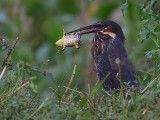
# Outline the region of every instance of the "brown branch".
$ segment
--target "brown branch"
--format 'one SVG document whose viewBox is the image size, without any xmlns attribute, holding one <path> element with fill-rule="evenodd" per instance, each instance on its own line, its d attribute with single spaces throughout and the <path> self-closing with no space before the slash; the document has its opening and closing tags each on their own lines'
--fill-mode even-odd
<svg viewBox="0 0 160 120">
<path fill-rule="evenodd" d="M 16 90 L 15 90 L 10 94 L 8 94 L 8 97 L 10 97 L 18 91 L 26 86 L 30 84 L 30 81 L 29 81 L 25 83 Z M 2 100 L 1 104 L 2 103 L 6 100 Z"/>
<path fill-rule="evenodd" d="M 6 64 L 0 76 L 0 80 L 1 80 L 7 68 L 7 66 Z"/>
<path fill-rule="evenodd" d="M 72 75 L 66 89 L 63 95 L 62 99 L 62 101 L 65 96 L 67 92 L 69 87 L 71 84 L 75 74 L 76 70 L 77 64 L 75 64 L 74 67 Z"/>
<path fill-rule="evenodd" d="M 12 47 L 12 49 L 10 49 L 7 55 L 3 61 L 0 67 L 0 71 L 1 69 L 5 63 L 12 52 L 19 39 L 18 37 L 17 37 L 15 42 Z"/>
<path fill-rule="evenodd" d="M 12 96 L 12 95 L 21 89 L 31 83 L 29 82 L 31 81 L 29 81 L 25 83 L 16 90 L 13 91 L 13 93 L 9 94 L 8 97 Z"/>
</svg>

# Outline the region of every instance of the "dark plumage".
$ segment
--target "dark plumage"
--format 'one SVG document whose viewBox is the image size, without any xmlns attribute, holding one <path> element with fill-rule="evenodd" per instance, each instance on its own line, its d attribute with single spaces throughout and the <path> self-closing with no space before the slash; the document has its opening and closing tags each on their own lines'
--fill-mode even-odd
<svg viewBox="0 0 160 120">
<path fill-rule="evenodd" d="M 136 87 L 138 86 L 138 82 L 136 78 L 135 77 L 135 72 L 133 68 L 133 66 L 130 60 L 128 60 L 127 54 L 126 50 L 124 46 L 124 42 L 125 38 L 121 28 L 118 24 L 112 21 L 104 20 L 106 21 L 101 21 L 85 27 L 72 31 L 72 32 L 85 30 L 85 32 L 81 32 L 80 34 L 83 35 L 81 34 L 95 33 L 91 46 L 91 52 L 94 59 L 99 79 L 102 80 L 105 78 L 108 73 L 111 73 L 105 81 L 103 85 L 106 90 L 115 89 L 113 88 L 117 89 L 121 87 L 119 80 L 121 80 L 123 84 L 123 82 L 129 83 L 128 84 L 128 86 L 132 86 Z M 120 63 L 118 64 L 116 63 L 116 59 L 120 59 Z"/>
</svg>

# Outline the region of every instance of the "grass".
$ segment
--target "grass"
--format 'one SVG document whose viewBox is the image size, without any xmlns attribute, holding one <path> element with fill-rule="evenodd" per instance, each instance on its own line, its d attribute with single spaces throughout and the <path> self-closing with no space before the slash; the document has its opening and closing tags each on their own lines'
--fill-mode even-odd
<svg viewBox="0 0 160 120">
<path fill-rule="evenodd" d="M 160 116 L 160 87 L 159 76 L 155 77 L 146 87 L 141 88 L 139 92 L 133 88 L 128 89 L 124 95 L 122 90 L 118 93 L 113 92 L 109 93 L 103 89 L 102 85 L 103 81 L 101 83 L 97 84 L 92 88 L 88 84 L 88 92 L 84 93 L 78 90 L 76 86 L 74 88 L 70 88 L 70 85 L 74 79 L 74 77 L 76 70 L 76 66 L 75 64 L 74 69 L 67 87 L 63 86 L 63 81 L 60 82 L 56 89 L 50 88 L 53 93 L 52 95 L 47 97 L 44 99 L 40 98 L 38 94 L 36 85 L 32 81 L 32 80 L 27 77 L 29 71 L 24 71 L 25 64 L 21 61 L 20 63 L 16 63 L 18 67 L 13 70 L 6 70 L 7 77 L 2 78 L 0 82 L 0 119 L 50 119 L 91 119 L 95 120 L 100 119 L 146 119 L 144 120 L 151 119 L 158 120 Z M 62 87 L 66 90 L 62 93 L 58 93 L 58 89 Z M 31 79 L 34 76 L 30 76 Z"/>
</svg>

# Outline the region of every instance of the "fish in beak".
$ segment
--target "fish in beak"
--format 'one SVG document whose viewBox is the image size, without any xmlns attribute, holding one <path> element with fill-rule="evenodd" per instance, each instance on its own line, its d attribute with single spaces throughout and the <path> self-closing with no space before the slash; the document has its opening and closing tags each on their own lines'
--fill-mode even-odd
<svg viewBox="0 0 160 120">
<path fill-rule="evenodd" d="M 60 47 L 64 47 L 60 50 L 58 51 L 60 52 L 64 51 L 66 47 L 70 47 L 74 46 L 78 49 L 79 49 L 81 45 L 80 36 L 78 32 L 74 32 L 66 34 L 64 31 L 64 28 L 63 31 L 63 37 L 56 42 L 56 45 Z"/>
<path fill-rule="evenodd" d="M 56 43 L 57 46 L 64 47 L 60 50 L 58 51 L 60 52 L 64 51 L 66 47 L 70 47 L 75 46 L 77 49 L 80 48 L 81 44 L 82 44 L 80 40 L 81 36 L 81 35 L 85 34 L 94 33 L 100 31 L 102 29 L 103 25 L 103 24 L 98 22 L 78 29 L 77 29 L 67 33 L 64 32 L 64 29 L 63 31 L 63 35 L 62 39 L 58 40 Z"/>
</svg>

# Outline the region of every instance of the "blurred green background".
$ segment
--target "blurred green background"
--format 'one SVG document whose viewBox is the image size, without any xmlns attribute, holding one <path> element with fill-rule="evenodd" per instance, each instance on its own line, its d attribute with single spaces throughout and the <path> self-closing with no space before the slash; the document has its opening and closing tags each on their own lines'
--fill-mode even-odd
<svg viewBox="0 0 160 120">
<path fill-rule="evenodd" d="M 32 78 L 33 82 L 37 85 L 40 92 L 48 92 L 49 87 L 55 88 L 59 84 L 62 79 L 65 79 L 64 86 L 66 86 L 69 80 L 73 70 L 74 63 L 78 64 L 76 74 L 72 83 L 72 87 L 76 85 L 81 91 L 85 91 L 90 83 L 92 87 L 97 79 L 95 74 L 96 72 L 93 60 L 90 51 L 90 44 L 94 34 L 82 36 L 81 40 L 83 43 L 82 47 L 78 50 L 73 47 L 72 48 L 68 48 L 63 52 L 61 54 L 57 54 L 58 49 L 61 49 L 55 45 L 55 42 L 62 37 L 62 25 L 66 33 L 70 31 L 89 24 L 102 20 L 112 20 L 120 24 L 126 37 L 125 46 L 127 50 L 129 58 L 133 63 L 138 74 L 140 69 L 146 71 L 150 68 L 149 70 L 154 69 L 154 67 L 150 59 L 146 59 L 143 52 L 153 49 L 155 46 L 151 40 L 147 40 L 142 44 L 137 38 L 141 27 L 140 24 L 140 13 L 139 8 L 140 0 L 128 0 L 128 4 L 125 4 L 125 0 L 0 0 L 0 37 L 5 39 L 11 46 L 17 37 L 21 38 L 9 59 L 16 63 L 21 60 L 29 64 L 34 67 L 37 66 L 47 70 L 46 76 L 39 73 L 35 73 L 37 77 Z M 6 52 L 0 51 L 0 60 L 1 64 L 6 54 Z M 125 9 L 124 15 L 121 13 Z M 158 9 L 158 5 L 154 9 Z"/>
</svg>

